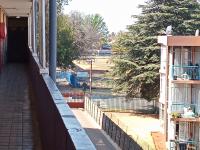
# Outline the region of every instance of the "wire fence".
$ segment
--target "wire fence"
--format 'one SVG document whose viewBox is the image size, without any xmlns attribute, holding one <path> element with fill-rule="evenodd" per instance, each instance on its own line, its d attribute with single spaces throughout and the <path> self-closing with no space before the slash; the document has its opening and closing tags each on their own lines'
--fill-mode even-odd
<svg viewBox="0 0 200 150">
<path fill-rule="evenodd" d="M 96 95 L 91 97 L 91 100 L 96 103 L 98 107 L 102 109 L 103 111 L 116 112 L 135 112 L 148 114 L 152 114 L 157 113 L 158 115 L 159 109 L 159 104 L 155 101 L 150 101 L 150 102 L 144 99 L 140 98 L 133 98 L 128 100 L 127 101 L 125 97 L 121 96 L 114 96 L 100 95 Z"/>
<path fill-rule="evenodd" d="M 115 143 L 117 143 L 120 148 L 124 150 L 153 150 L 156 148 L 145 141 L 145 140 L 135 133 L 134 135 L 129 135 L 128 130 L 129 132 L 129 127 L 119 120 L 118 118 L 111 114 L 107 112 L 104 112 L 104 109 L 99 108 L 97 104 L 97 103 L 86 97 L 85 102 L 85 109 L 95 120 L 102 128 L 112 139 Z"/>
</svg>

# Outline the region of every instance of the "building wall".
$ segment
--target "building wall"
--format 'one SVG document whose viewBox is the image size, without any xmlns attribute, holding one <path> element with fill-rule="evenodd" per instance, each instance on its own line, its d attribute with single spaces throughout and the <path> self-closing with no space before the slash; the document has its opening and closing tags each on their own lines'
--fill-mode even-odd
<svg viewBox="0 0 200 150">
<path fill-rule="evenodd" d="M 160 103 L 159 110 L 160 126 L 160 128 L 161 126 L 160 131 L 164 133 L 164 110 L 166 95 L 167 94 L 166 91 L 166 64 L 167 58 L 166 60 L 167 56 L 166 58 L 167 54 L 167 46 L 162 45 L 161 50 L 161 56 L 160 71 L 160 92 L 159 105 Z"/>
<path fill-rule="evenodd" d="M 6 53 L 7 39 L 7 26 L 6 28 L 7 22 L 7 18 L 5 13 L 3 9 L 0 7 L 0 72 L 2 69 L 4 64 L 5 64 L 6 59 L 5 55 L 6 57 Z"/>
<path fill-rule="evenodd" d="M 175 107 L 176 112 L 183 113 L 183 109 L 184 105 L 183 106 L 177 105 L 172 105 L 175 104 L 196 104 L 195 111 L 198 110 L 200 114 L 200 85 L 196 84 L 176 84 L 171 82 L 171 80 L 174 80 L 174 76 L 178 75 L 178 77 L 180 77 L 185 73 L 189 74 L 188 68 L 184 66 L 189 66 L 200 65 L 200 48 L 198 47 L 173 47 L 170 49 L 169 58 L 169 88 L 168 95 L 169 99 L 168 104 L 168 141 L 174 139 L 177 135 L 179 140 L 188 140 L 192 134 L 193 137 L 195 141 L 199 141 L 200 129 L 199 131 L 200 126 L 199 123 L 185 122 L 179 122 L 177 126 L 176 122 L 170 121 L 172 111 Z"/>
</svg>

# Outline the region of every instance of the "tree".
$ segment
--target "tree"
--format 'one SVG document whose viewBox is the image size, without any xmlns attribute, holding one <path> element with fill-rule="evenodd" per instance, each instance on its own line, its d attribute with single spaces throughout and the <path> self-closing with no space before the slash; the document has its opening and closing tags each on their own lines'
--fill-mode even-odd
<svg viewBox="0 0 200 150">
<path fill-rule="evenodd" d="M 100 34 L 101 38 L 101 42 L 107 43 L 108 41 L 108 36 L 109 32 L 105 22 L 103 18 L 100 14 L 91 14 L 93 15 L 88 15 L 86 16 L 86 20 L 90 25 L 91 23 L 92 28 L 98 33 L 96 34 Z"/>
<path fill-rule="evenodd" d="M 142 9 L 142 14 L 134 16 L 132 16 L 138 20 L 134 24 L 129 26 L 126 35 L 123 42 L 117 41 L 116 45 L 117 44 L 124 47 L 126 50 L 120 58 L 116 57 L 114 61 L 115 65 L 113 68 L 114 86 L 114 90 L 119 92 L 121 91 L 126 93 L 128 97 L 142 97 L 148 100 L 153 100 L 158 99 L 159 89 L 159 69 L 160 51 L 160 47 L 157 43 L 157 35 L 161 35 L 165 30 L 167 26 L 172 25 L 173 29 L 173 35 L 194 35 L 195 30 L 200 28 L 200 5 L 194 0 L 149 0 L 143 5 L 138 6 Z"/>
<path fill-rule="evenodd" d="M 79 57 L 79 53 L 78 49 L 74 44 L 74 37 L 71 22 L 70 24 L 69 17 L 66 15 L 61 15 L 61 13 L 58 17 L 58 38 L 57 42 L 58 52 L 57 51 L 58 56 L 57 63 L 58 61 L 58 66 L 63 67 L 68 66 L 69 64 L 71 65 L 73 60 Z"/>
<path fill-rule="evenodd" d="M 111 39 L 112 44 L 112 48 L 113 52 L 118 53 L 116 54 L 120 55 L 127 51 L 127 47 L 124 46 L 124 41 L 125 43 L 127 38 L 128 39 L 129 34 L 125 32 L 119 32 L 116 36 L 115 34 L 112 40 Z"/>
<path fill-rule="evenodd" d="M 64 26 L 65 26 L 63 23 L 67 23 L 66 20 L 67 19 L 63 19 L 66 21 L 61 21 L 63 20 L 59 18 L 64 18 L 68 17 L 63 15 L 63 11 L 64 5 L 67 5 L 70 0 L 56 0 L 57 6 L 57 13 L 58 21 L 57 19 L 58 24 L 57 28 L 58 34 L 58 42 L 57 46 L 58 48 L 58 56 L 57 63 L 58 61 L 58 66 L 63 66 L 63 65 L 71 62 L 71 58 L 70 60 L 67 60 L 63 59 L 67 56 L 70 57 L 70 55 L 66 55 L 66 53 L 64 57 L 64 47 L 68 46 L 66 45 L 61 37 L 66 38 L 68 31 L 70 34 L 69 30 L 68 30 L 64 30 Z M 49 0 L 46 0 L 46 10 L 45 15 L 46 20 L 45 25 L 46 31 L 45 35 L 46 33 L 46 54 L 47 58 L 49 57 Z M 40 32 L 40 28 L 41 24 L 40 23 L 38 29 L 37 33 L 39 38 L 41 37 Z M 46 58 L 47 64 L 49 63 L 49 59 Z M 63 53 L 63 56 L 61 56 L 61 53 Z M 67 26 L 66 26 L 66 29 L 69 27 Z M 64 32 L 61 31 L 61 29 L 64 31 Z M 70 54 L 72 53 L 67 52 Z M 61 26 L 60 26 L 61 24 L 63 25 Z M 68 37 L 71 38 L 71 37 L 72 36 Z M 39 15 L 38 17 L 40 17 Z M 68 44 L 69 46 L 69 43 Z M 38 45 L 39 47 L 39 44 Z"/>
<path fill-rule="evenodd" d="M 72 12 L 70 15 L 71 23 L 73 28 L 74 38 L 75 42 L 74 40 L 75 45 L 79 48 L 80 53 L 86 53 L 86 54 L 91 50 L 96 49 L 94 48 L 99 48 L 102 40 L 103 38 L 104 40 L 107 35 L 105 34 L 108 34 L 108 30 L 106 26 L 106 24 L 103 20 L 103 19 L 99 14 L 91 15 L 85 15 L 78 12 Z"/>
<path fill-rule="evenodd" d="M 58 14 L 62 14 L 64 6 L 65 5 L 67 5 L 69 1 L 72 1 L 70 0 L 58 0 L 56 1 L 57 3 L 57 10 Z"/>
<path fill-rule="evenodd" d="M 103 36 L 103 32 L 105 33 L 107 30 L 105 22 L 103 22 L 103 18 L 99 15 L 84 15 L 78 12 L 73 12 L 68 16 L 61 13 L 58 16 L 58 45 L 57 43 L 58 51 L 58 66 L 63 67 L 65 66 L 72 65 L 72 61 L 80 57 L 80 54 L 83 54 L 88 55 L 88 51 L 96 48 L 100 45 L 101 39 Z"/>
</svg>

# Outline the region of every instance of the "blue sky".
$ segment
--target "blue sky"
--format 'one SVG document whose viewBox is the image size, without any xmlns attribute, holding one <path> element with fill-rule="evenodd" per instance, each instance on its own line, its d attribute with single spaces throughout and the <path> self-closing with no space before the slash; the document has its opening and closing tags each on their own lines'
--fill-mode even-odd
<svg viewBox="0 0 200 150">
<path fill-rule="evenodd" d="M 126 25 L 128 25 L 132 24 L 134 20 L 131 17 L 131 15 L 135 15 L 140 13 L 142 11 L 136 7 L 140 4 L 143 4 L 145 0 L 126 0 L 122 1 L 118 0 L 73 0 L 71 1 L 70 1 L 68 6 L 65 6 L 65 13 L 69 13 L 72 11 L 77 11 L 81 12 L 85 14 L 90 14 L 99 13 L 104 19 L 107 25 L 110 32 L 119 32 L 120 30 L 124 30 L 126 29 Z"/>
</svg>

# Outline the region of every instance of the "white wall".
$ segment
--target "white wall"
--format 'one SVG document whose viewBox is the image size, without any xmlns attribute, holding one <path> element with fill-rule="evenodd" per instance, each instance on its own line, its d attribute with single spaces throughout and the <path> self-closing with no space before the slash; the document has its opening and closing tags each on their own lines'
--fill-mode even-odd
<svg viewBox="0 0 200 150">
<path fill-rule="evenodd" d="M 159 102 L 163 104 L 165 104 L 166 90 L 166 57 L 167 47 L 162 45 L 161 48 L 161 57 L 160 70 L 160 74 L 161 72 L 160 77 L 160 95 Z"/>
</svg>

